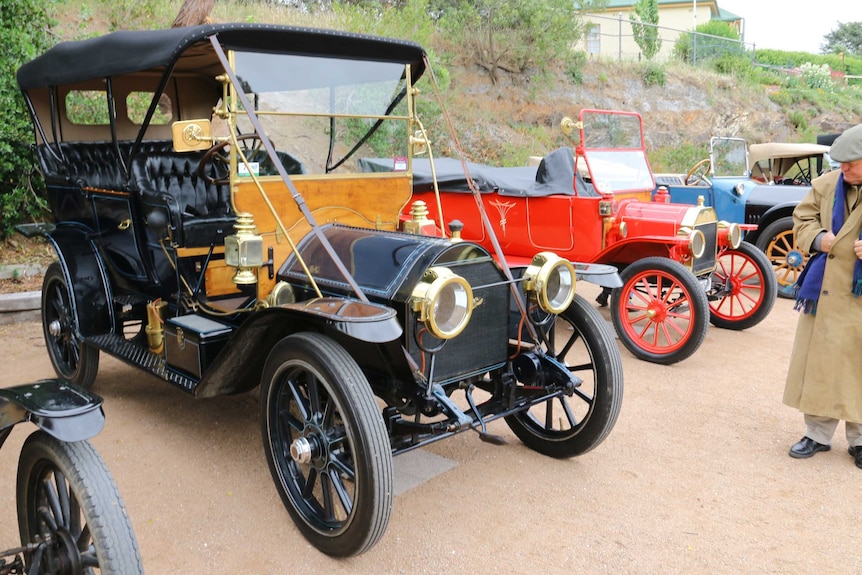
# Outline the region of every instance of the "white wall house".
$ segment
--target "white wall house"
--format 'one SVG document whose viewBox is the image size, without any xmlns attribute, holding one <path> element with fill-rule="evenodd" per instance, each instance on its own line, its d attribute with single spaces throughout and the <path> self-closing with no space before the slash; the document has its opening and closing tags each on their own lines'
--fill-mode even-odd
<svg viewBox="0 0 862 575">
<path fill-rule="evenodd" d="M 592 56 L 608 59 L 619 59 L 636 60 L 642 58 L 641 51 L 634 39 L 629 15 L 634 13 L 635 0 L 610 0 L 604 9 L 581 15 L 586 26 L 584 37 L 579 47 Z M 659 61 L 667 60 L 673 53 L 674 44 L 681 33 L 693 30 L 695 26 L 714 20 L 726 21 L 736 26 L 742 38 L 744 21 L 741 17 L 721 9 L 716 1 L 697 0 L 685 2 L 677 0 L 658 0 L 659 14 L 658 30 L 662 43 L 660 51 L 654 58 Z"/>
</svg>

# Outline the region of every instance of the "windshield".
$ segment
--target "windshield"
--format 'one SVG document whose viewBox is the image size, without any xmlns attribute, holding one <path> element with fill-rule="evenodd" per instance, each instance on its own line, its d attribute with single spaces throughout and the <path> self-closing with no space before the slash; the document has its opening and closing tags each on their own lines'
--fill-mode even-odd
<svg viewBox="0 0 862 575">
<path fill-rule="evenodd" d="M 583 126 L 581 130 L 581 149 L 586 160 L 592 182 L 597 191 L 607 193 L 650 190 L 656 186 L 645 154 L 641 118 L 638 114 L 618 112 L 582 111 L 580 117 Z"/>
<path fill-rule="evenodd" d="M 234 58 L 237 76 L 266 133 L 280 153 L 293 159 L 303 167 L 301 173 L 357 172 L 355 157 L 372 156 L 406 157 L 408 152 L 408 116 L 406 95 L 405 66 L 399 63 L 248 52 L 234 52 Z M 254 132 L 247 116 L 241 109 L 237 119 L 237 129 L 242 135 Z"/>
<path fill-rule="evenodd" d="M 710 142 L 710 157 L 712 165 L 711 170 L 714 175 L 719 176 L 748 177 L 749 173 L 748 156 L 748 150 L 745 140 L 740 138 L 725 138 L 713 137 Z"/>
</svg>

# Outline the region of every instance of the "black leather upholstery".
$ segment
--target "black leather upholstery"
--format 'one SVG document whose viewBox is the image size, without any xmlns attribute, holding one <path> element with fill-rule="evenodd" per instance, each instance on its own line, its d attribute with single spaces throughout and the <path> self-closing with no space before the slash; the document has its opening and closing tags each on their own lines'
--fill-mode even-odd
<svg viewBox="0 0 862 575">
<path fill-rule="evenodd" d="M 135 157 L 131 166 L 132 178 L 140 192 L 147 212 L 166 206 L 170 217 L 169 225 L 173 228 L 174 242 L 185 247 L 196 247 L 222 244 L 224 236 L 231 233 L 235 217 L 231 210 L 228 184 L 216 184 L 207 182 L 197 171 L 204 152 L 171 152 Z M 212 179 L 226 178 L 226 174 L 220 173 L 213 164 L 206 167 Z"/>
<path fill-rule="evenodd" d="M 38 146 L 37 153 L 40 165 L 47 180 L 69 180 L 83 187 L 112 190 L 139 191 L 150 230 L 160 239 L 171 236 L 178 245 L 186 247 L 197 247 L 223 244 L 223 237 L 232 231 L 235 218 L 230 205 L 228 185 L 211 184 L 198 175 L 198 167 L 204 152 L 174 153 L 171 141 L 143 141 L 126 174 L 116 146 L 109 142 L 85 142 L 61 143 L 59 148 L 65 160 L 57 159 L 44 145 Z M 119 142 L 119 153 L 126 159 L 131 152 L 132 142 Z M 215 165 L 206 166 L 212 178 L 225 178 L 227 173 L 220 173 Z"/>
</svg>

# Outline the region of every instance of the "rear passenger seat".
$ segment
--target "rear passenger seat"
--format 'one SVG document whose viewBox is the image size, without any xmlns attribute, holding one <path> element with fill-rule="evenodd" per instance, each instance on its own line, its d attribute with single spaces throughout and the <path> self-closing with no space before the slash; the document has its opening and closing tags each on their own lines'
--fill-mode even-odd
<svg viewBox="0 0 862 575">
<path fill-rule="evenodd" d="M 140 146 L 126 174 L 116 148 L 111 142 L 89 142 L 61 143 L 60 148 L 66 162 L 59 160 L 43 145 L 38 147 L 37 154 L 46 179 L 62 179 L 74 182 L 84 188 L 131 191 L 139 191 L 150 230 L 160 239 L 171 235 L 177 245 L 185 247 L 203 247 L 222 244 L 224 236 L 231 232 L 235 217 L 231 210 L 228 184 L 211 184 L 198 175 L 198 166 L 204 152 L 179 153 L 174 151 L 171 141 L 144 141 Z M 123 157 L 128 157 L 133 142 L 119 142 L 119 150 Z M 214 165 L 209 165 L 210 175 L 215 178 L 225 177 L 224 173 L 218 174 Z"/>
</svg>

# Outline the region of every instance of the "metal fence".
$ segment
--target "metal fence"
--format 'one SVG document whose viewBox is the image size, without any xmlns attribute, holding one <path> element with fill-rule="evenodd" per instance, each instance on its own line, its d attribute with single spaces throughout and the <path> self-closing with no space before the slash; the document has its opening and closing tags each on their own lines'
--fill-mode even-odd
<svg viewBox="0 0 862 575">
<path fill-rule="evenodd" d="M 655 28 L 662 43 L 661 51 L 655 56 L 654 61 L 664 61 L 681 58 L 675 51 L 675 47 L 680 40 L 685 43 L 685 60 L 694 65 L 712 58 L 728 55 L 745 56 L 754 60 L 755 44 L 703 33 L 640 22 L 641 26 Z M 585 39 L 587 51 L 603 58 L 613 58 L 617 60 L 641 60 L 643 56 L 635 40 L 631 21 L 621 13 L 617 17 L 588 14 L 589 18 L 606 21 L 608 25 L 600 25 L 598 34 L 591 33 L 588 26 Z M 590 43 L 597 41 L 600 49 L 591 48 Z"/>
</svg>

